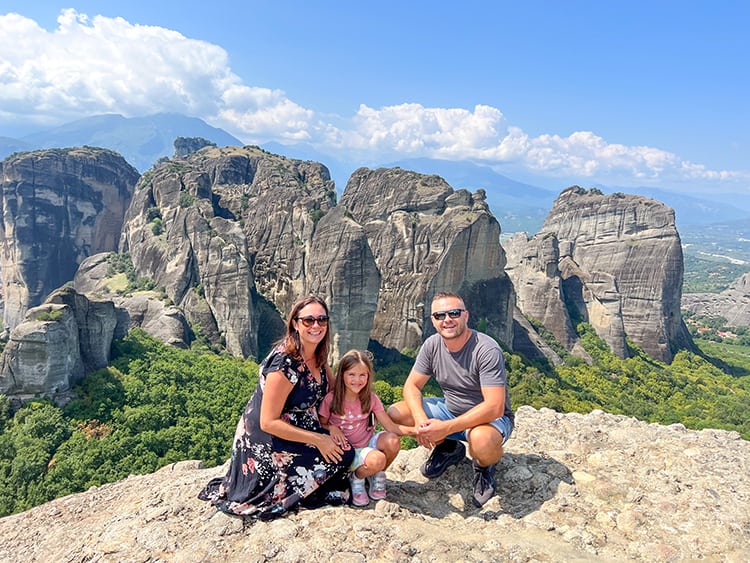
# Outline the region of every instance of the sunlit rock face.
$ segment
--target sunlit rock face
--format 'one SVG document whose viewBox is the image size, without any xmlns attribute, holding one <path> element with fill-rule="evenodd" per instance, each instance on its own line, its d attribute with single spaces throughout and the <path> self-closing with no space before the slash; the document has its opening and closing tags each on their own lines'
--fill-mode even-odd
<svg viewBox="0 0 750 563">
<path fill-rule="evenodd" d="M 508 341 L 512 324 L 511 286 L 503 270 L 504 254 L 499 242 L 499 225 L 489 212 L 482 192 L 455 191 L 440 178 L 396 169 L 358 170 L 350 178 L 339 205 L 327 169 L 319 163 L 299 161 L 272 154 L 255 147 L 206 147 L 185 157 L 163 161 L 142 177 L 127 215 L 119 251 L 129 252 L 138 275 L 150 278 L 206 333 L 236 355 L 257 355 L 283 328 L 279 322 L 299 296 L 312 292 L 324 296 L 330 307 L 334 360 L 350 348 L 367 348 L 369 344 L 395 353 L 422 345 L 431 297 L 437 291 L 449 290 L 463 293 L 475 323 L 482 318 L 493 333 Z"/>
<path fill-rule="evenodd" d="M 386 349 L 415 350 L 433 329 L 429 316 L 432 296 L 439 291 L 456 291 L 464 297 L 472 322 L 486 322 L 487 330 L 506 342 L 511 341 L 513 296 L 511 284 L 504 271 L 505 255 L 499 242 L 500 226 L 488 209 L 482 189 L 473 194 L 466 190 L 455 190 L 438 176 L 421 174 L 396 168 L 374 170 L 363 168 L 356 170 L 348 182 L 340 203 L 363 228 L 380 274 L 377 309 L 371 334 L 372 339 Z"/>
<path fill-rule="evenodd" d="M 745 273 L 737 279 L 725 290 L 720 293 L 706 293 L 684 294 L 682 298 L 682 307 L 699 315 L 724 317 L 727 321 L 727 325 L 733 327 L 750 326 L 750 273 Z"/>
<path fill-rule="evenodd" d="M 307 290 L 306 281 L 311 258 L 310 250 L 317 221 L 335 205 L 335 192 L 327 169 L 319 163 L 295 160 L 272 154 L 256 147 L 209 147 L 188 155 L 163 161 L 143 175 L 134 194 L 120 242 L 120 251 L 129 253 L 138 275 L 152 279 L 174 303 L 183 308 L 190 323 L 199 325 L 209 339 L 224 346 L 233 355 L 257 356 L 259 339 L 271 340 L 280 333 L 279 317 L 290 310 L 293 302 Z"/>
<path fill-rule="evenodd" d="M 139 175 L 120 155 L 105 149 L 84 147 L 67 149 L 50 149 L 12 155 L 0 164 L 0 205 L 3 211 L 0 226 L 0 266 L 2 270 L 5 307 L 3 320 L 5 328 L 11 329 L 21 322 L 28 309 L 41 304 L 51 291 L 72 280 L 79 264 L 88 256 L 99 252 L 116 250 L 124 215 Z"/>
<path fill-rule="evenodd" d="M 0 393 L 20 396 L 43 395 L 54 396 L 68 390 L 87 373 L 106 367 L 110 361 L 111 344 L 118 325 L 117 312 L 113 301 L 90 299 L 71 288 L 67 287 L 54 290 L 42 305 L 28 309 L 24 319 L 10 332 L 8 341 L 0 357 Z"/>
<path fill-rule="evenodd" d="M 571 187 L 560 194 L 538 235 L 528 241 L 513 241 L 513 262 L 509 271 L 521 298 L 518 303 L 526 313 L 547 324 L 563 345 L 571 346 L 570 321 L 586 320 L 620 357 L 627 357 L 626 338 L 643 348 L 651 357 L 668 362 L 672 360 L 674 349 L 694 347 L 680 314 L 680 302 L 683 274 L 683 258 L 679 235 L 675 226 L 673 210 L 659 202 L 639 196 L 619 194 L 605 195 L 598 191 Z"/>
</svg>

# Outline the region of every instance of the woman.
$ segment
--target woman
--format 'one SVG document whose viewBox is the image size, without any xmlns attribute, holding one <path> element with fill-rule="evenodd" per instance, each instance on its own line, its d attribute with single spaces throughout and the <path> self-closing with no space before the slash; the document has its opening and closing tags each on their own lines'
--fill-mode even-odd
<svg viewBox="0 0 750 563">
<path fill-rule="evenodd" d="M 349 497 L 347 474 L 355 452 L 346 444 L 338 445 L 319 422 L 317 408 L 328 391 L 331 371 L 327 361 L 330 338 L 328 328 L 328 307 L 320 297 L 308 296 L 296 302 L 288 318 L 286 334 L 261 364 L 258 385 L 237 425 L 229 470 L 223 478 L 213 479 L 198 496 L 203 500 L 208 500 L 224 512 L 243 517 L 265 519 L 275 518 L 301 506 L 310 508 L 326 504 L 343 504 Z"/>
</svg>

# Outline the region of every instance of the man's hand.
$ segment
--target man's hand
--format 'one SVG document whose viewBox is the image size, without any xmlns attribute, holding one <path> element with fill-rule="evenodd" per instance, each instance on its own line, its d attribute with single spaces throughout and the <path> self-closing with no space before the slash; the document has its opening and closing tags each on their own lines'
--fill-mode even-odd
<svg viewBox="0 0 750 563">
<path fill-rule="evenodd" d="M 417 436 L 416 436 L 418 444 L 431 449 L 438 443 L 443 441 L 450 432 L 447 426 L 447 422 L 436 419 L 429 419 L 417 426 Z"/>
</svg>

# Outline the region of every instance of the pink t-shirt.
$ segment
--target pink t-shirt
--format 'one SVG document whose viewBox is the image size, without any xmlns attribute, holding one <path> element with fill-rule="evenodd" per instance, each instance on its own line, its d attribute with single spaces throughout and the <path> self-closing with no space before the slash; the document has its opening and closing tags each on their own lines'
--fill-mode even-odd
<svg viewBox="0 0 750 563">
<path fill-rule="evenodd" d="M 324 398 L 319 408 L 319 415 L 328 419 L 329 424 L 335 425 L 341 429 L 351 445 L 356 448 L 361 448 L 367 445 L 373 434 L 374 427 L 368 427 L 368 421 L 369 413 L 363 413 L 359 399 L 352 401 L 344 400 L 343 407 L 345 415 L 330 412 L 333 398 L 333 392 L 329 392 Z M 371 411 L 375 413 L 384 412 L 383 404 L 376 394 L 371 393 Z"/>
</svg>

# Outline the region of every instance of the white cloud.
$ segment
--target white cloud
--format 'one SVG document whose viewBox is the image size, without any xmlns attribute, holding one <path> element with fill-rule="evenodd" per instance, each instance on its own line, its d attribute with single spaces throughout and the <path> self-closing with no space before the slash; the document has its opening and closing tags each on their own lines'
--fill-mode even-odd
<svg viewBox="0 0 750 563">
<path fill-rule="evenodd" d="M 539 174 L 561 177 L 580 177 L 597 181 L 615 178 L 643 181 L 670 180 L 695 181 L 748 181 L 748 173 L 709 170 L 703 165 L 683 161 L 676 155 L 653 147 L 612 144 L 591 132 L 576 132 L 566 137 L 551 134 L 529 137 L 521 128 L 508 124 L 500 109 L 478 104 L 471 110 L 459 108 L 430 108 L 414 103 L 374 108 L 362 104 L 354 116 L 324 117 L 289 100 L 283 91 L 247 85 L 230 69 L 225 49 L 161 27 L 132 24 L 122 18 L 92 17 L 67 9 L 58 17 L 58 27 L 50 33 L 32 20 L 16 14 L 0 15 L 0 122 L 31 121 L 42 124 L 55 124 L 105 112 L 134 116 L 160 112 L 176 112 L 199 117 L 234 134 L 247 143 L 304 141 L 318 147 L 322 152 L 346 154 L 374 162 L 420 156 L 453 160 L 470 159 L 492 164 L 511 163 Z"/>
<path fill-rule="evenodd" d="M 32 20 L 16 14 L 0 15 L 0 103 L 6 118 L 23 116 L 41 123 L 55 123 L 101 113 L 119 113 L 129 117 L 159 112 L 174 112 L 211 119 L 219 125 L 244 132 L 246 137 L 271 138 L 304 138 L 312 113 L 287 100 L 281 91 L 248 87 L 229 69 L 227 51 L 211 43 L 187 38 L 177 32 L 160 27 L 131 24 L 122 18 L 89 17 L 69 8 L 59 15 L 57 28 L 49 33 Z"/>
<path fill-rule="evenodd" d="M 303 108 L 285 97 L 282 91 L 247 86 L 237 83 L 227 84 L 226 90 L 220 94 L 221 103 L 214 120 L 214 124 L 231 130 L 240 132 L 242 137 L 255 140 L 273 138 L 292 141 L 310 141 L 310 132 L 314 127 L 313 123 L 314 115 L 312 111 Z"/>
</svg>

